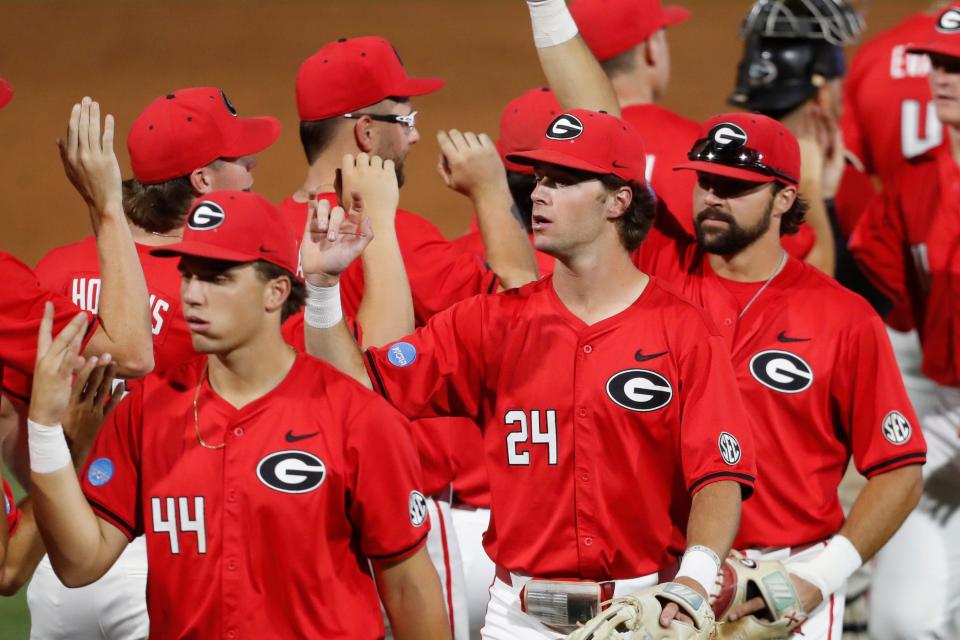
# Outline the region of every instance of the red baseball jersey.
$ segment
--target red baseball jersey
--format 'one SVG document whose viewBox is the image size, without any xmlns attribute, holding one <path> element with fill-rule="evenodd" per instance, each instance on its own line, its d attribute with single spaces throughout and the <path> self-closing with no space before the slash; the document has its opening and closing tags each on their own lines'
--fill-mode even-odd
<svg viewBox="0 0 960 640">
<path fill-rule="evenodd" d="M 811 266 L 789 257 L 780 273 L 763 289 L 764 282 L 740 283 L 719 277 L 694 242 L 684 241 L 642 247 L 638 259 L 641 269 L 672 280 L 718 324 L 732 355 L 739 388 L 753 424 L 754 445 L 763 453 L 756 462 L 761 481 L 755 496 L 744 504 L 736 548 L 800 545 L 835 535 L 845 519 L 836 492 L 852 454 L 858 470 L 867 477 L 907 465 L 924 463 L 926 447 L 880 317 L 863 300 Z M 869 371 L 869 384 L 865 384 L 863 373 Z"/>
<path fill-rule="evenodd" d="M 938 120 L 927 79 L 930 68 L 928 56 L 906 53 L 907 44 L 927 41 L 935 25 L 936 16 L 918 13 L 889 30 L 881 33 L 860 47 L 853 59 L 844 83 L 844 109 L 841 121 L 845 144 L 862 162 L 867 172 L 887 181 L 904 160 L 918 156 L 939 146 L 946 140 L 945 129 Z"/>
<path fill-rule="evenodd" d="M 673 171 L 673 166 L 687 161 L 687 154 L 699 136 L 699 123 L 683 117 L 657 104 L 643 104 L 623 107 L 622 118 L 633 126 L 640 133 L 646 155 L 646 178 L 658 197 L 663 200 L 688 232 L 693 230 L 692 194 L 696 178 L 694 171 Z"/>
<path fill-rule="evenodd" d="M 3 283 L 3 293 L 0 297 L 0 370 L 13 370 L 27 375 L 32 374 L 35 365 L 38 333 L 46 301 L 53 302 L 55 310 L 54 336 L 81 310 L 64 297 L 42 286 L 31 269 L 8 253 L 0 252 L 0 279 Z M 97 328 L 96 317 L 91 315 L 94 321 L 89 323 L 84 341 L 84 346 Z M 4 387 L 4 393 L 10 392 Z"/>
<path fill-rule="evenodd" d="M 434 314 L 469 296 L 496 291 L 500 283 L 497 277 L 482 260 L 459 249 L 446 240 L 435 226 L 417 215 L 398 208 L 395 225 L 397 236 L 410 284 L 417 324 L 423 324 Z M 345 314 L 355 316 L 363 295 L 363 273 L 361 261 L 357 259 L 341 276 L 341 297 Z M 294 201 L 291 196 L 281 203 L 280 208 L 288 214 L 295 229 L 301 234 L 306 224 L 307 204 Z M 328 193 L 320 195 L 333 205 L 337 205 L 335 193 Z"/>
<path fill-rule="evenodd" d="M 189 637 L 380 638 L 384 634 L 377 594 L 366 559 L 401 559 L 422 548 L 429 526 L 425 500 L 419 489 L 418 458 L 407 434 L 408 422 L 384 401 L 325 364 L 301 353 L 285 379 L 269 393 L 237 410 L 214 391 L 203 373 L 204 359 L 149 376 L 135 387 L 103 426 L 81 477 L 83 489 L 95 513 L 131 538 L 146 534 L 150 569 L 147 592 L 152 637 Z M 226 444 L 216 451 L 199 445 L 198 431 L 209 445 Z"/>
<path fill-rule="evenodd" d="M 16 503 L 10 486 L 5 479 L 0 478 L 2 481 L 2 487 L 6 520 L 8 533 L 11 535 L 16 531 L 21 516 L 21 512 Z"/>
<path fill-rule="evenodd" d="M 181 279 L 176 261 L 150 255 L 151 246 L 137 244 L 136 248 L 148 289 L 151 318 L 155 369 L 159 370 L 196 358 L 190 335 L 182 313 L 180 298 Z M 35 272 L 42 286 L 67 298 L 79 308 L 94 314 L 98 312 L 101 283 L 100 270 L 95 237 L 89 236 L 82 241 L 54 249 L 38 262 Z M 25 400 L 29 398 L 30 378 L 9 371 L 4 374 L 4 386 L 13 396 Z"/>
<path fill-rule="evenodd" d="M 920 336 L 923 353 L 923 372 L 941 385 L 960 386 L 960 170 L 947 147 L 941 147 L 931 153 L 904 164 L 884 193 L 876 198 L 862 216 L 850 242 L 851 251 L 865 273 L 877 288 L 893 301 L 895 309 L 888 319 L 899 330 L 916 328 Z"/>
<path fill-rule="evenodd" d="M 702 312 L 654 279 L 636 301 L 621 313 L 587 327 L 562 304 L 549 277 L 521 288 L 466 300 L 435 316 L 423 329 L 386 348 L 367 350 L 366 360 L 373 386 L 409 417 L 455 415 L 470 418 L 482 426 L 491 494 L 492 521 L 484 539 L 487 552 L 496 563 L 508 570 L 537 576 L 607 580 L 647 575 L 670 563 L 684 547 L 683 535 L 692 494 L 710 483 L 726 479 L 740 483 L 748 496 L 754 483 L 754 451 L 749 428 L 723 342 Z"/>
</svg>

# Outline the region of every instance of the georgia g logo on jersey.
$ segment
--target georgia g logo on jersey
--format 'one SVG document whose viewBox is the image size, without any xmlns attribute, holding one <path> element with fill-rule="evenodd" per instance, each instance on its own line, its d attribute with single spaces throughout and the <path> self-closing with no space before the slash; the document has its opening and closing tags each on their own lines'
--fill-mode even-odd
<svg viewBox="0 0 960 640">
<path fill-rule="evenodd" d="M 941 15 L 937 23 L 936 30 L 942 33 L 952 34 L 960 32 L 960 8 L 950 8 Z"/>
<path fill-rule="evenodd" d="M 673 391 L 669 380 L 659 373 L 651 370 L 641 369 L 629 369 L 615 374 L 609 378 L 606 387 L 607 395 L 618 405 L 629 410 L 639 412 L 647 412 L 657 410 L 669 404 L 672 399 Z"/>
<path fill-rule="evenodd" d="M 576 117 L 570 114 L 562 114 L 553 120 L 547 128 L 546 137 L 555 140 L 571 140 L 580 136 L 583 132 L 584 127 L 582 122 Z"/>
<path fill-rule="evenodd" d="M 764 386 L 783 393 L 799 393 L 809 388 L 812 383 L 814 376 L 812 369 L 808 363 L 798 356 L 789 352 L 777 350 L 768 350 L 756 354 L 749 363 L 749 369 L 752 376 Z"/>
<path fill-rule="evenodd" d="M 907 418 L 897 411 L 890 411 L 884 418 L 882 422 L 882 432 L 886 440 L 892 444 L 899 446 L 905 444 L 911 439 L 912 433 L 912 428 Z"/>
<path fill-rule="evenodd" d="M 746 133 L 740 126 L 728 122 L 724 122 L 713 127 L 708 134 L 708 139 L 721 146 L 736 149 L 742 147 L 747 143 L 748 137 Z"/>
<path fill-rule="evenodd" d="M 220 226 L 225 221 L 225 213 L 221 206 L 214 202 L 205 200 L 195 205 L 188 218 L 187 224 L 190 229 L 201 231 L 210 230 Z"/>
<path fill-rule="evenodd" d="M 326 475 L 326 468 L 322 460 L 315 455 L 304 451 L 292 450 L 287 450 L 269 454 L 260 461 L 257 467 L 257 475 L 261 482 L 270 488 L 283 493 L 305 493 L 316 489 L 324 482 Z"/>
</svg>

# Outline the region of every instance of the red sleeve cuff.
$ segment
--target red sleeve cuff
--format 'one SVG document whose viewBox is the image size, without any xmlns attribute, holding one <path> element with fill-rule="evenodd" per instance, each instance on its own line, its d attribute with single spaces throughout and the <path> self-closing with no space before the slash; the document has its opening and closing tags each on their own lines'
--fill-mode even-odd
<svg viewBox="0 0 960 640">
<path fill-rule="evenodd" d="M 914 452 L 895 457 L 876 464 L 864 470 L 860 470 L 861 474 L 867 478 L 902 467 L 913 465 L 923 465 L 926 461 L 926 452 Z"/>
<path fill-rule="evenodd" d="M 412 545 L 399 551 L 393 553 L 378 555 L 366 554 L 371 560 L 388 561 L 398 561 L 403 560 L 411 556 L 422 548 L 425 544 L 429 531 L 427 531 Z"/>
<path fill-rule="evenodd" d="M 755 478 L 747 474 L 728 472 L 719 472 L 706 475 L 693 482 L 688 488 L 688 490 L 691 496 L 704 487 L 715 482 L 724 481 L 733 481 L 741 484 L 741 491 L 742 499 L 745 500 L 752 496 L 754 490 Z"/>
</svg>

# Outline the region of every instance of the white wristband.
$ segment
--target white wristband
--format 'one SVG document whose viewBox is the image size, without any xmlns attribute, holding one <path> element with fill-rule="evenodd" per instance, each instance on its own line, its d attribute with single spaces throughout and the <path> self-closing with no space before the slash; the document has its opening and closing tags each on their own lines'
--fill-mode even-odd
<svg viewBox="0 0 960 640">
<path fill-rule="evenodd" d="M 321 287 L 312 285 L 307 281 L 306 286 L 307 294 L 304 319 L 307 325 L 314 328 L 323 329 L 333 327 L 343 319 L 339 282 L 331 287 Z"/>
<path fill-rule="evenodd" d="M 61 425 L 51 426 L 40 425 L 28 419 L 27 423 L 28 435 L 28 445 L 31 471 L 37 473 L 51 473 L 62 469 L 72 464 L 70 453 Z"/>
<path fill-rule="evenodd" d="M 578 28 L 570 13 L 564 0 L 527 0 L 528 8 L 530 13 L 534 39 L 536 48 L 545 48 L 561 44 L 574 38 L 578 33 Z"/>
<path fill-rule="evenodd" d="M 850 540 L 841 535 L 835 535 L 828 542 L 826 547 L 820 554 L 808 561 L 790 563 L 786 567 L 789 572 L 813 584 L 819 588 L 824 600 L 828 599 L 830 595 L 840 590 L 846 581 L 863 563 L 861 556 Z"/>
<path fill-rule="evenodd" d="M 719 556 L 712 550 L 699 544 L 686 549 L 676 577 L 686 577 L 696 581 L 702 586 L 706 592 L 710 593 L 714 586 L 720 566 Z"/>
</svg>

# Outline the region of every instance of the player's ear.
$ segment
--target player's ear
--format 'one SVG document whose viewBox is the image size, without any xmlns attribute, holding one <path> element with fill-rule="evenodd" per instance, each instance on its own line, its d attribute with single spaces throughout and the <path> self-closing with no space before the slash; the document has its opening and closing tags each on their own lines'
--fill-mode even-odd
<svg viewBox="0 0 960 640">
<path fill-rule="evenodd" d="M 206 166 L 195 169 L 191 172 L 188 177 L 192 187 L 196 193 L 203 195 L 212 192 L 213 190 L 212 184 Z"/>
<path fill-rule="evenodd" d="M 377 131 L 373 124 L 373 120 L 366 117 L 361 117 L 354 122 L 353 130 L 354 140 L 357 146 L 362 152 L 371 153 L 375 147 Z"/>
<path fill-rule="evenodd" d="M 613 220 L 623 216 L 632 202 L 633 198 L 633 192 L 629 186 L 625 185 L 610 192 L 608 199 L 610 206 L 607 215 L 607 220 Z"/>
<path fill-rule="evenodd" d="M 280 276 L 265 283 L 264 292 L 264 308 L 268 313 L 281 312 L 284 304 L 291 292 L 291 282 L 288 276 Z"/>
<path fill-rule="evenodd" d="M 788 211 L 790 210 L 798 196 L 798 191 L 796 187 L 792 186 L 786 186 L 774 195 L 774 199 L 772 211 L 772 215 L 779 218 Z"/>
<path fill-rule="evenodd" d="M 647 67 L 653 68 L 660 64 L 664 56 L 666 44 L 665 31 L 661 29 L 650 36 L 639 48 L 642 51 L 643 59 Z"/>
</svg>

